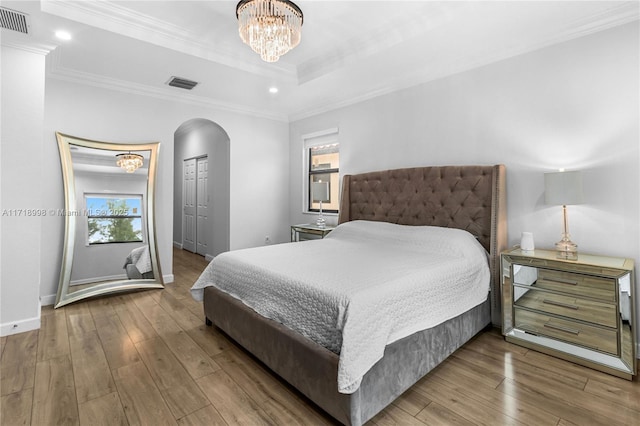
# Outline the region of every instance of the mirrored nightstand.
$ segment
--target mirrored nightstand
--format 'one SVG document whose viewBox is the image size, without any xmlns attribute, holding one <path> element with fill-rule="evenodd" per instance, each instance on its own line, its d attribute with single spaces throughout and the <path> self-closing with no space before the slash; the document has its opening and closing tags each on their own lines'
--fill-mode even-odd
<svg viewBox="0 0 640 426">
<path fill-rule="evenodd" d="M 501 253 L 503 305 L 503 333 L 507 341 L 631 380 L 636 371 L 634 312 L 635 305 L 634 264 L 632 259 L 599 256 L 579 253 L 576 261 L 558 259 L 555 251 L 541 250 L 526 252 L 519 249 L 515 249 Z"/>
<path fill-rule="evenodd" d="M 301 224 L 297 225 L 291 225 L 291 241 L 294 242 L 317 239 L 321 239 L 331 232 L 335 227 L 331 226 L 326 226 L 322 228 L 314 224 Z"/>
</svg>

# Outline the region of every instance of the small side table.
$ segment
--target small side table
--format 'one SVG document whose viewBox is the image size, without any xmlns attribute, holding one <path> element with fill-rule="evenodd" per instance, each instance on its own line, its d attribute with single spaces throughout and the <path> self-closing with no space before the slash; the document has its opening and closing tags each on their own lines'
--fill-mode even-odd
<svg viewBox="0 0 640 426">
<path fill-rule="evenodd" d="M 296 225 L 291 225 L 291 241 L 295 242 L 308 240 L 321 239 L 331 232 L 335 227 L 331 226 L 320 227 L 314 224 L 300 224 Z"/>
</svg>

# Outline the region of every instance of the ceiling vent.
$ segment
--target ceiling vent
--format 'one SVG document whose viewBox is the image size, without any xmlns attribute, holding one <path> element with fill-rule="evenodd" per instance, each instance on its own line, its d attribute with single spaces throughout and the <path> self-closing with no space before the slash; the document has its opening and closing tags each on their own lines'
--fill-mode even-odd
<svg viewBox="0 0 640 426">
<path fill-rule="evenodd" d="M 26 34 L 30 33 L 28 32 L 30 25 L 29 15 L 24 13 L 12 10 L 5 7 L 0 7 L 0 26 L 1 28 L 20 32 Z"/>
<path fill-rule="evenodd" d="M 176 87 L 184 89 L 189 90 L 193 89 L 198 83 L 199 82 L 192 81 L 187 79 L 176 77 L 171 77 L 171 79 L 166 83 L 170 86 Z"/>
</svg>

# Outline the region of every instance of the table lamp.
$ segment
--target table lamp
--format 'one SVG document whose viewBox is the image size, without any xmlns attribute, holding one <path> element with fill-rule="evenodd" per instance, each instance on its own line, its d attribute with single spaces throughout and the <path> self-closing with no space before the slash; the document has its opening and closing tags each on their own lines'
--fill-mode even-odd
<svg viewBox="0 0 640 426">
<path fill-rule="evenodd" d="M 562 171 L 558 172 L 550 172 L 544 174 L 545 182 L 545 203 L 549 205 L 562 205 L 563 213 L 563 228 L 562 239 L 555 244 L 558 258 L 569 260 L 577 260 L 578 256 L 577 249 L 577 245 L 571 241 L 568 229 L 567 205 L 581 204 L 583 202 L 582 175 L 580 171 Z"/>
<path fill-rule="evenodd" d="M 311 190 L 312 194 L 312 202 L 319 202 L 319 215 L 316 224 L 318 227 L 323 228 L 326 226 L 325 219 L 323 218 L 322 207 L 322 202 L 329 202 L 329 182 L 324 182 L 320 181 L 318 182 L 312 182 L 312 186 Z"/>
</svg>

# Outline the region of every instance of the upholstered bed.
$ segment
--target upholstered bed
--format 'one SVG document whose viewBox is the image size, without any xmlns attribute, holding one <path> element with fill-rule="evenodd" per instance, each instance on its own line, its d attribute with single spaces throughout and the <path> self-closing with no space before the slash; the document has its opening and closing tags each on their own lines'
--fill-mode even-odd
<svg viewBox="0 0 640 426">
<path fill-rule="evenodd" d="M 130 252 L 126 259 L 123 267 L 126 271 L 127 277 L 129 279 L 154 279 L 150 254 L 148 244 L 134 249 Z"/>
<path fill-rule="evenodd" d="M 341 356 L 276 321 L 259 314 L 236 297 L 212 285 L 201 286 L 202 278 L 196 283 L 204 298 L 204 309 L 207 323 L 216 325 L 336 419 L 345 424 L 360 425 L 370 419 L 467 341 L 490 323 L 498 325 L 500 320 L 499 254 L 506 244 L 505 166 L 450 166 L 401 169 L 344 176 L 340 207 L 339 224 L 358 220 L 363 223 L 378 222 L 416 226 L 432 226 L 462 229 L 474 236 L 488 258 L 490 282 L 489 297 L 445 321 L 395 340 L 384 348 L 384 356 L 365 372 L 355 389 L 339 389 L 338 374 Z"/>
</svg>

